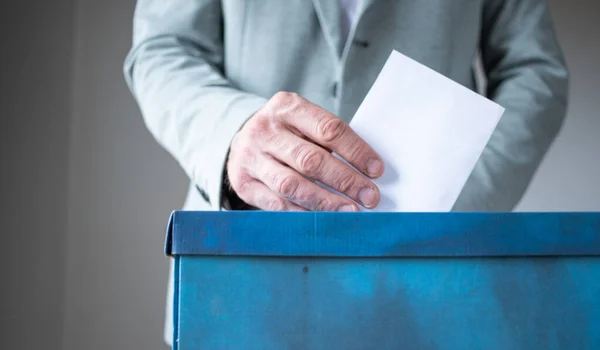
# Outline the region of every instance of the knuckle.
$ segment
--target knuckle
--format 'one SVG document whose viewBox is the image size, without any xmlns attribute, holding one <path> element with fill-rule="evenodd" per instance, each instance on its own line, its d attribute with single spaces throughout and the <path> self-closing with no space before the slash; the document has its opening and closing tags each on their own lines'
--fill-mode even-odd
<svg viewBox="0 0 600 350">
<path fill-rule="evenodd" d="M 323 153 L 319 151 L 313 147 L 301 147 L 297 154 L 297 162 L 300 172 L 301 172 L 309 176 L 315 176 L 319 170 L 322 166 L 325 159 Z"/>
<path fill-rule="evenodd" d="M 247 131 L 249 139 L 254 139 L 263 137 L 269 133 L 270 127 L 270 120 L 266 117 L 258 117 L 250 123 L 247 124 Z"/>
<path fill-rule="evenodd" d="M 248 147 L 257 147 L 261 149 L 266 145 L 272 143 L 277 143 L 281 141 L 284 135 L 280 130 L 276 122 L 271 121 L 263 118 L 262 120 L 258 121 L 249 127 L 247 132 L 245 136 L 239 142 Z"/>
<path fill-rule="evenodd" d="M 356 159 L 360 159 L 366 150 L 366 144 L 363 142 L 355 142 L 354 144 L 349 147 L 351 151 L 350 152 L 350 158 L 356 160 Z"/>
<path fill-rule="evenodd" d="M 275 198 L 267 200 L 266 206 L 268 210 L 273 211 L 283 211 L 285 208 L 285 200 L 282 198 Z"/>
<path fill-rule="evenodd" d="M 337 186 L 336 185 L 337 190 L 343 193 L 348 193 L 352 188 L 356 182 L 356 178 L 355 175 L 349 172 L 346 172 L 340 176 L 336 184 Z"/>
<path fill-rule="evenodd" d="M 295 202 L 308 207 L 316 203 L 316 199 L 318 194 L 314 191 L 302 191 L 296 195 Z"/>
<path fill-rule="evenodd" d="M 324 196 L 323 196 L 317 199 L 315 210 L 320 211 L 325 211 L 330 209 L 331 207 L 332 209 L 332 203 L 331 201 L 328 197 Z"/>
<path fill-rule="evenodd" d="M 239 195 L 243 195 L 245 196 L 249 194 L 250 194 L 252 181 L 250 177 L 243 174 L 239 174 L 241 175 L 236 175 L 230 178 L 230 182 L 233 188 Z"/>
<path fill-rule="evenodd" d="M 275 186 L 277 191 L 285 198 L 291 198 L 295 197 L 297 191 L 300 183 L 299 177 L 295 176 L 281 176 L 277 178 Z"/>
<path fill-rule="evenodd" d="M 283 145 L 285 144 L 284 140 L 285 136 L 285 134 L 284 134 L 278 130 L 274 130 L 273 132 L 266 133 L 264 136 L 264 142 L 267 144 L 279 145 Z"/>
<path fill-rule="evenodd" d="M 280 91 L 273 95 L 273 96 L 271 100 L 276 104 L 281 103 L 286 104 L 296 99 L 298 95 L 297 93 L 285 91 Z"/>
<path fill-rule="evenodd" d="M 338 118 L 333 118 L 325 116 L 318 119 L 317 128 L 318 135 L 321 140 L 326 143 L 332 143 L 338 140 L 344 133 L 346 129 L 346 125 L 344 121 Z"/>
<path fill-rule="evenodd" d="M 293 108 L 293 106 L 297 105 L 300 100 L 298 93 L 284 91 L 280 91 L 275 94 L 270 100 L 268 104 L 270 110 L 274 112 L 273 115 L 282 114 L 277 112 L 286 111 Z"/>
</svg>

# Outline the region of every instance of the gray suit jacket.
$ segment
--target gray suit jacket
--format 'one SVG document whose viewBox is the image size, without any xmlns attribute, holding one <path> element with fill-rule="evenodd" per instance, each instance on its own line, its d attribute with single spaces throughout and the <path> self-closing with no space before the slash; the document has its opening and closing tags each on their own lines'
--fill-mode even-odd
<svg viewBox="0 0 600 350">
<path fill-rule="evenodd" d="M 231 140 L 242 124 L 277 91 L 294 91 L 349 122 L 393 49 L 397 50 L 471 89 L 476 89 L 473 61 L 480 54 L 487 82 L 485 94 L 507 109 L 457 202 L 454 210 L 495 211 L 511 211 L 522 196 L 539 163 L 559 130 L 563 120 L 567 103 L 567 70 L 555 35 L 547 2 L 543 0 L 364 0 L 358 21 L 351 29 L 348 40 L 344 41 L 341 34 L 341 11 L 336 0 L 138 0 L 134 21 L 133 46 L 123 66 L 126 80 L 140 107 L 147 126 L 158 142 L 174 156 L 192 181 L 186 209 L 222 209 L 222 177 L 224 164 Z"/>
</svg>

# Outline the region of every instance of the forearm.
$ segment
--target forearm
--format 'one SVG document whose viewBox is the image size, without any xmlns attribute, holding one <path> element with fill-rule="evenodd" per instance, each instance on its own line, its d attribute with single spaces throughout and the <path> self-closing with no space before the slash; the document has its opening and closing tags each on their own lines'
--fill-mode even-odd
<svg viewBox="0 0 600 350">
<path fill-rule="evenodd" d="M 556 40 L 550 17 L 548 6 L 544 1 L 532 0 L 490 1 L 483 16 L 485 28 L 482 33 L 482 56 L 488 82 L 487 95 L 506 109 L 505 113 L 497 127 L 456 204 L 455 211 L 511 211 L 517 205 L 528 186 L 537 168 L 560 130 L 566 112 L 568 92 L 568 73 L 560 48 Z"/>
<path fill-rule="evenodd" d="M 266 102 L 264 98 L 235 89 L 222 73 L 222 44 L 218 35 L 217 21 L 211 25 L 210 20 L 200 21 L 205 27 L 186 27 L 186 18 L 189 23 L 197 23 L 193 18 L 212 18 L 219 14 L 207 13 L 208 9 L 192 2 L 182 8 L 173 11 L 173 17 L 156 19 L 151 15 L 155 2 L 140 1 L 136 12 L 134 44 L 125 62 L 124 70 L 126 81 L 137 101 L 148 129 L 156 139 L 178 162 L 189 177 L 205 195 L 215 210 L 220 207 L 223 169 L 231 140 L 244 122 Z M 183 16 L 176 11 L 184 11 Z M 189 33 L 195 33 L 193 38 Z"/>
</svg>

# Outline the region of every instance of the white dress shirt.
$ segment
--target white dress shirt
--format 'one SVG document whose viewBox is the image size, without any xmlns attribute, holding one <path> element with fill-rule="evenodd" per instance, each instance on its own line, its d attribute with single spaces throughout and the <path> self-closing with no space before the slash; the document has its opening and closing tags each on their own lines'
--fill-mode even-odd
<svg viewBox="0 0 600 350">
<path fill-rule="evenodd" d="M 347 40 L 350 30 L 354 24 L 357 17 L 357 12 L 362 0 L 339 0 L 341 9 L 343 10 L 342 17 L 342 29 L 344 41 Z"/>
</svg>

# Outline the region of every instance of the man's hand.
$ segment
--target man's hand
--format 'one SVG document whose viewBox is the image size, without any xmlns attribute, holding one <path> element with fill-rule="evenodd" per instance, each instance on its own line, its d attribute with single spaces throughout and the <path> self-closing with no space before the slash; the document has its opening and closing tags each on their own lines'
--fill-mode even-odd
<svg viewBox="0 0 600 350">
<path fill-rule="evenodd" d="M 233 139 L 227 164 L 227 171 L 232 188 L 243 201 L 259 209 L 275 211 L 358 211 L 356 204 L 344 197 L 333 193 L 312 182 L 308 178 L 316 180 L 344 194 L 367 208 L 373 208 L 378 204 L 380 196 L 378 188 L 367 178 L 355 169 L 374 179 L 383 173 L 383 162 L 373 149 L 353 131 L 344 121 L 294 93 L 280 92 L 275 95 L 264 107 L 251 117 Z M 355 167 L 354 169 L 332 155 L 331 152 L 335 152 Z"/>
</svg>

